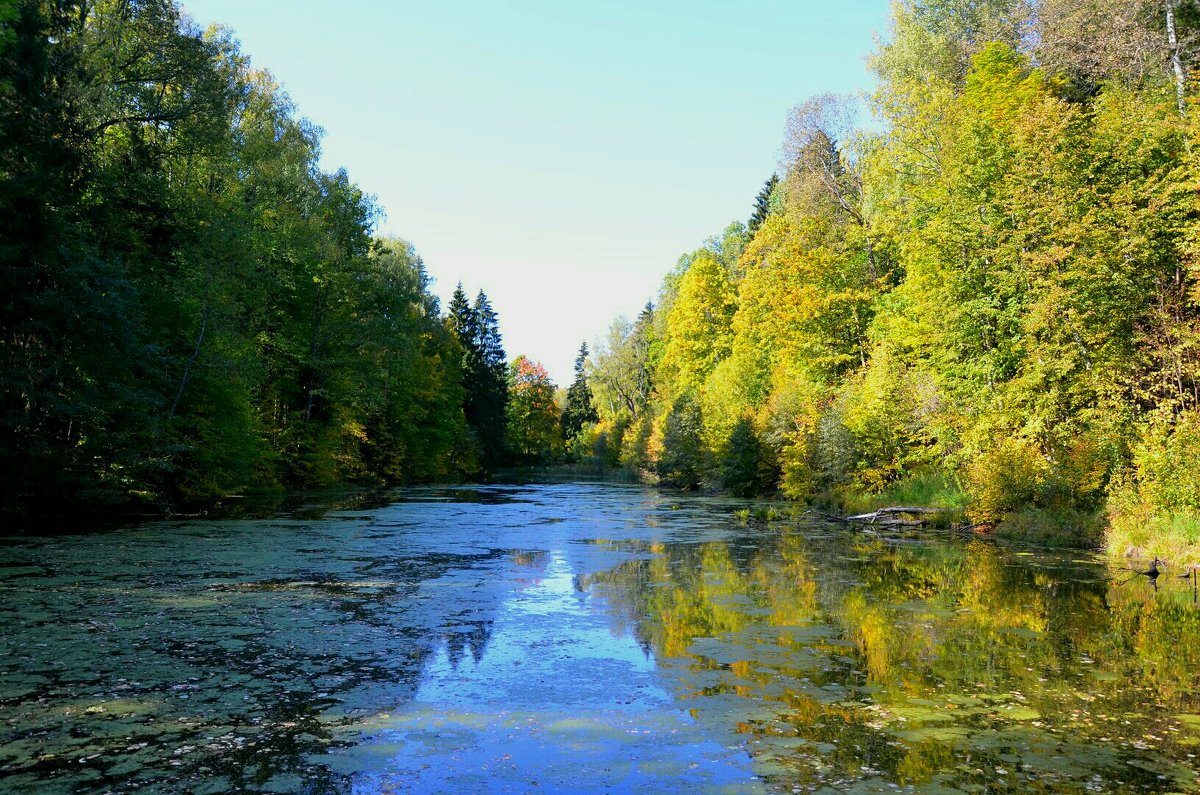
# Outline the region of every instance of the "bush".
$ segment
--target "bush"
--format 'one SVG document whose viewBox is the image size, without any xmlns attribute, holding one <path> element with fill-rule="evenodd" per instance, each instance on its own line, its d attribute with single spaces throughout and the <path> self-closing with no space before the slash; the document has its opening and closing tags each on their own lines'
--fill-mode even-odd
<svg viewBox="0 0 1200 795">
<path fill-rule="evenodd" d="M 1132 452 L 1131 467 L 1110 483 L 1108 508 L 1110 524 L 1106 544 L 1112 552 L 1136 551 L 1146 556 L 1156 555 L 1189 563 L 1200 561 L 1200 409 L 1192 409 L 1173 417 L 1168 415 L 1155 417 L 1145 426 Z"/>
<path fill-rule="evenodd" d="M 1050 464 L 1035 444 L 1026 439 L 1010 437 L 1002 440 L 996 446 L 982 454 L 969 465 L 967 473 L 968 491 L 972 498 L 971 514 L 979 521 L 997 522 L 1006 514 L 1035 503 L 1051 483 L 1052 471 Z"/>
</svg>

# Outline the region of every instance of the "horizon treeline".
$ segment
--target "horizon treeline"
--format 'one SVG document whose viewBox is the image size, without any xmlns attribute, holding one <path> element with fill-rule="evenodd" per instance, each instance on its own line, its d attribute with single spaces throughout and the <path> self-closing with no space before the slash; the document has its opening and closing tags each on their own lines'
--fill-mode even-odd
<svg viewBox="0 0 1200 795">
<path fill-rule="evenodd" d="M 1166 551 L 1200 547 L 1200 272 L 1197 267 L 1198 110 L 1191 75 L 1199 55 L 1200 7 L 1167 0 L 909 0 L 895 4 L 892 31 L 869 59 L 878 87 L 866 102 L 825 94 L 795 107 L 787 122 L 782 166 L 757 197 L 749 223 L 736 223 L 679 262 L 640 317 L 616 321 L 588 367 L 601 421 L 586 433 L 604 457 L 682 488 L 721 484 L 739 496 L 772 493 L 852 504 L 857 494 L 884 494 L 966 506 L 974 519 L 1029 538 L 1096 544 L 1107 525 L 1110 547 Z"/>
<path fill-rule="evenodd" d="M 347 481 L 393 482 L 467 477 L 506 463 L 509 374 L 495 313 L 482 291 L 470 304 L 460 288 L 444 319 L 421 260 L 408 242 L 373 236 L 379 210 L 344 171 L 324 172 L 318 164 L 321 130 L 303 118 L 269 72 L 252 67 L 227 29 L 196 29 L 173 0 L 77 3 L 19 0 L 0 4 L 0 263 L 5 277 L 0 306 L 0 505 L 6 514 L 102 506 L 164 506 L 206 502 L 244 487 L 309 488 Z"/>
</svg>

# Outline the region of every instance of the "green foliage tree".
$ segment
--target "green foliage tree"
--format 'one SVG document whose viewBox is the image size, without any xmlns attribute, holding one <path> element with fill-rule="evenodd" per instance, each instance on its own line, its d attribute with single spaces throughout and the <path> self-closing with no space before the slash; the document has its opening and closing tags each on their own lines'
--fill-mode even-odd
<svg viewBox="0 0 1200 795">
<path fill-rule="evenodd" d="M 1106 505 L 1116 539 L 1137 537 L 1133 546 L 1200 550 L 1193 530 L 1200 517 L 1187 496 L 1187 433 L 1200 398 L 1200 294 L 1194 98 L 1187 82 L 1200 10 L 1177 2 L 909 0 L 895 5 L 892 33 L 871 59 L 879 81 L 871 106 L 885 123 L 877 133 L 858 129 L 856 102 L 824 94 L 797 105 L 788 120 L 776 198 L 762 194 L 748 236 L 739 224 L 682 259 L 663 281 L 649 345 L 651 388 L 626 436 L 646 439 L 640 454 L 666 481 L 692 486 L 715 474 L 704 450 L 720 451 L 716 467 L 732 491 L 774 487 L 751 483 L 754 457 L 774 462 L 779 487 L 790 496 L 841 499 L 922 480 L 960 484 L 977 519 L 1016 529 L 1059 523 L 1087 544 Z M 632 411 L 618 377 L 600 377 L 633 334 L 625 323 L 597 359 L 596 395 L 602 418 Z M 1159 528 L 1150 537 L 1130 531 L 1137 526 Z"/>
<path fill-rule="evenodd" d="M 726 488 L 734 495 L 740 497 L 751 497 L 765 493 L 773 489 L 778 480 L 778 475 L 770 449 L 763 445 L 751 417 L 743 416 L 737 420 L 724 445 L 720 462 L 722 479 Z"/>
<path fill-rule="evenodd" d="M 655 309 L 649 302 L 632 325 L 625 318 L 618 318 L 610 328 L 606 344 L 597 350 L 591 369 L 589 388 L 593 390 L 595 407 L 606 422 L 626 415 L 630 420 L 640 415 L 644 410 L 653 390 L 651 351 L 653 343 Z"/>
<path fill-rule="evenodd" d="M 227 31 L 198 31 L 171 0 L 69 4 L 19 0 L 0 5 L 0 263 L 6 279 L 0 308 L 0 499 L 6 512 L 36 509 L 47 494 L 63 495 L 54 508 L 203 501 L 247 485 L 319 485 L 342 479 L 398 480 L 447 476 L 466 436 L 459 346 L 443 328 L 419 260 L 406 244 L 372 242 L 375 206 L 344 172 L 324 173 L 318 166 L 319 136 L 266 72 L 252 70 Z"/>
<path fill-rule="evenodd" d="M 755 233 L 771 212 L 772 197 L 779 183 L 778 175 L 773 172 L 756 197 L 753 213 L 747 223 L 747 229 L 751 234 Z"/>
<path fill-rule="evenodd" d="M 470 417 L 474 418 L 474 425 L 481 448 L 481 462 L 488 470 L 503 463 L 506 453 L 505 429 L 509 394 L 508 373 L 497 317 L 482 289 L 477 295 L 472 308 L 476 321 L 479 361 L 476 369 L 466 374 L 468 394 L 473 396 Z"/>
<path fill-rule="evenodd" d="M 485 293 L 481 289 L 472 304 L 459 283 L 452 297 L 448 310 L 447 325 L 462 349 L 461 368 L 464 390 L 463 411 L 476 447 L 478 463 L 486 470 L 492 470 L 504 463 L 506 455 L 505 429 L 509 394 L 509 367 L 506 362 L 497 317 Z"/>
<path fill-rule="evenodd" d="M 511 385 L 507 407 L 507 443 L 513 457 L 520 463 L 535 463 L 553 460 L 563 449 L 560 420 L 561 412 L 554 399 L 556 388 L 543 366 L 520 355 L 510 366 L 509 375 Z"/>
</svg>

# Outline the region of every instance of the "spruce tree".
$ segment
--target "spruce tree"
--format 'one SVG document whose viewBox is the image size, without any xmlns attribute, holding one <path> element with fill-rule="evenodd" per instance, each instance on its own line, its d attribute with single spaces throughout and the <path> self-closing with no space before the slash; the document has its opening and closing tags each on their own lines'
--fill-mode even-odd
<svg viewBox="0 0 1200 795">
<path fill-rule="evenodd" d="M 497 318 L 485 293 L 481 290 L 473 303 L 469 302 L 460 282 L 456 288 L 448 307 L 447 325 L 457 338 L 462 348 L 461 370 L 464 388 L 463 410 L 466 421 L 477 443 L 480 462 L 485 469 L 493 469 L 504 461 L 505 451 L 506 417 L 508 397 L 508 370 Z"/>
<path fill-rule="evenodd" d="M 582 342 L 574 367 L 575 379 L 568 389 L 561 421 L 563 439 L 569 441 L 577 436 L 586 424 L 597 422 L 599 417 L 593 404 L 593 397 L 585 371 L 585 366 L 588 353 L 586 342 Z"/>
<path fill-rule="evenodd" d="M 770 198 L 779 182 L 777 174 L 772 174 L 755 198 L 754 210 L 747 225 L 750 232 L 754 233 L 768 217 L 770 210 Z"/>
<path fill-rule="evenodd" d="M 448 306 L 447 324 L 463 346 L 465 351 L 474 349 L 475 331 L 476 322 L 472 308 L 461 283 L 459 281 Z M 467 362 L 464 359 L 464 374 Z"/>
<path fill-rule="evenodd" d="M 701 407 L 691 390 L 682 393 L 671 408 L 665 420 L 662 441 L 662 451 L 655 467 L 661 483 L 688 490 L 699 488 L 702 484 L 709 464 L 709 456 L 702 440 L 704 426 Z"/>
</svg>

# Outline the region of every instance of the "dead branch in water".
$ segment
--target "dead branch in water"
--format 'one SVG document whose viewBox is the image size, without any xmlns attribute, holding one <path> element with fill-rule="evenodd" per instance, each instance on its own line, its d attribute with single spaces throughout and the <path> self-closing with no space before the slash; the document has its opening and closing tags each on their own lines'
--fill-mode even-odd
<svg viewBox="0 0 1200 795">
<path fill-rule="evenodd" d="M 872 512 L 849 516 L 844 519 L 847 523 L 869 525 L 879 527 L 925 527 L 928 523 L 927 518 L 919 518 L 944 513 L 953 510 L 948 508 L 915 507 L 911 506 L 891 506 L 878 509 Z"/>
</svg>

